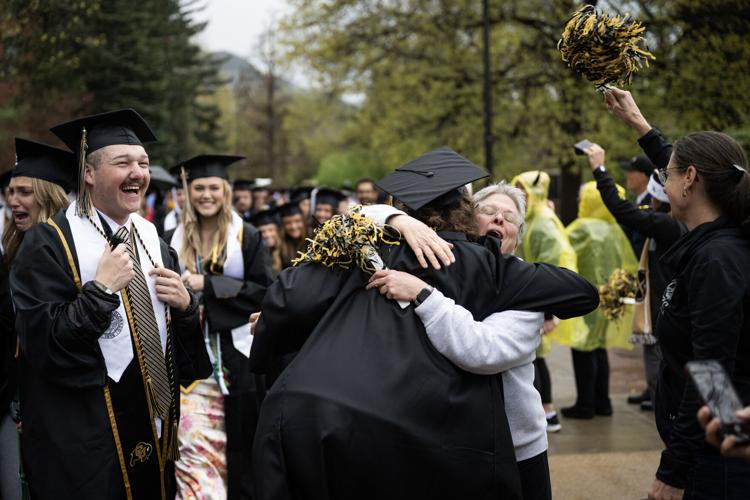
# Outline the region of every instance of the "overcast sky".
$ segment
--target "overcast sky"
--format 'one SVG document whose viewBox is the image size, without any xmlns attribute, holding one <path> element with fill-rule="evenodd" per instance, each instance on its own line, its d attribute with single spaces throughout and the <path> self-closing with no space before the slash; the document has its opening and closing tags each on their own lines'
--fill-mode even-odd
<svg viewBox="0 0 750 500">
<path fill-rule="evenodd" d="M 206 7 L 195 16 L 197 20 L 209 22 L 198 38 L 199 43 L 209 51 L 228 51 L 240 56 L 253 58 L 252 51 L 260 34 L 271 25 L 274 19 L 278 19 L 290 10 L 286 0 L 202 0 Z"/>
</svg>

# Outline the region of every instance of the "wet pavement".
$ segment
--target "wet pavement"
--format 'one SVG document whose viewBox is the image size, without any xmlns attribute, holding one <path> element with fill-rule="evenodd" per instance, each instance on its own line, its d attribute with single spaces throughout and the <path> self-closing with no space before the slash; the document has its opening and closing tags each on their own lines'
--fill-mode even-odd
<svg viewBox="0 0 750 500">
<path fill-rule="evenodd" d="M 663 446 L 655 427 L 653 413 L 640 410 L 639 406 L 627 404 L 626 399 L 630 391 L 639 392 L 645 387 L 642 356 L 639 348 L 632 351 L 610 350 L 610 392 L 613 408 L 613 415 L 609 417 L 596 417 L 592 420 L 571 420 L 560 416 L 562 427 L 560 433 L 548 434 L 553 496 L 556 500 L 578 500 L 603 499 L 610 500 L 646 498 L 647 492 L 653 480 Z M 553 396 L 557 409 L 574 404 L 576 394 L 569 348 L 555 346 L 547 361 L 552 379 Z"/>
</svg>

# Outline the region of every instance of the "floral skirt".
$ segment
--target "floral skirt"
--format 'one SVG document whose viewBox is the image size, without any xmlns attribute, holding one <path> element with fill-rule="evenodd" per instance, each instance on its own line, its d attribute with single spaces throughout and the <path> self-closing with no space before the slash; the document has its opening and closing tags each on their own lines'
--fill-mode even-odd
<svg viewBox="0 0 750 500">
<path fill-rule="evenodd" d="M 181 392 L 181 416 L 178 435 L 180 458 L 175 464 L 177 487 L 177 499 L 189 499 L 204 500 L 227 499 L 226 433 L 225 428 L 224 399 L 214 378 L 210 377 L 199 382 L 187 393 Z"/>
</svg>

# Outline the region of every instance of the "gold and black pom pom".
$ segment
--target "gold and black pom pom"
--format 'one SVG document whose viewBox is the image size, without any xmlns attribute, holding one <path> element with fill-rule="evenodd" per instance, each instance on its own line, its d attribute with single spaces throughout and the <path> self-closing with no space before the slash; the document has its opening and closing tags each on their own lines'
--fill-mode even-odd
<svg viewBox="0 0 750 500">
<path fill-rule="evenodd" d="M 635 303 L 635 299 L 638 289 L 639 284 L 637 278 L 631 273 L 623 269 L 615 269 L 607 282 L 599 287 L 600 303 L 600 308 L 605 317 L 611 321 L 619 319 L 625 311 L 626 305 Z"/>
<path fill-rule="evenodd" d="M 574 13 L 565 26 L 558 47 L 563 60 L 575 71 L 593 83 L 599 91 L 603 91 L 611 84 L 623 85 L 631 83 L 633 74 L 644 66 L 649 66 L 649 59 L 654 60 L 654 56 L 643 43 L 645 28 L 640 22 L 627 16 L 623 18 L 600 13 L 591 5 L 584 5 Z"/>
<path fill-rule="evenodd" d="M 391 226 L 380 226 L 373 220 L 361 214 L 361 206 L 356 206 L 347 213 L 342 215 L 335 215 L 316 231 L 313 239 L 308 239 L 309 244 L 305 252 L 299 252 L 300 256 L 293 261 L 294 265 L 304 262 L 316 262 L 328 267 L 338 266 L 347 269 L 354 264 L 364 271 L 371 274 L 382 268 L 382 263 L 375 249 L 381 242 L 390 245 L 399 245 L 400 232 Z"/>
</svg>

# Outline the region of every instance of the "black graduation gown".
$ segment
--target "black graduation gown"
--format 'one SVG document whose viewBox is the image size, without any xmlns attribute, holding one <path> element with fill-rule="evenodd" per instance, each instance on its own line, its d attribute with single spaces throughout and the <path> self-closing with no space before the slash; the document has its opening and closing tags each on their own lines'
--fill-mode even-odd
<svg viewBox="0 0 750 500">
<path fill-rule="evenodd" d="M 16 347 L 16 335 L 13 327 L 14 315 L 10 292 L 9 275 L 2 252 L 0 252 L 0 419 L 4 418 L 9 409 L 10 402 L 15 396 L 16 387 L 15 383 L 16 363 L 14 358 Z"/>
<path fill-rule="evenodd" d="M 250 371 L 248 359 L 234 348 L 230 330 L 247 322 L 251 313 L 259 311 L 267 289 L 275 277 L 270 260 L 270 256 L 259 231 L 249 223 L 244 223 L 241 248 L 244 265 L 244 281 L 223 275 L 205 274 L 205 283 L 201 298 L 211 332 L 219 332 L 223 364 L 229 371 L 229 394 L 224 397 L 225 423 L 227 438 L 226 452 L 229 499 L 252 498 L 251 455 L 260 401 L 264 392 L 263 383 L 256 384 L 256 376 Z M 164 237 L 170 242 L 174 231 L 169 231 Z"/>
<path fill-rule="evenodd" d="M 144 425 L 151 425 L 147 410 L 142 377 L 138 369 L 136 355 L 117 385 L 108 377 L 104 358 L 98 344 L 98 338 L 109 326 L 110 312 L 116 308 L 120 298 L 100 292 L 90 281 L 79 291 L 74 280 L 69 260 L 56 229 L 44 222 L 26 233 L 11 272 L 11 286 L 17 310 L 16 328 L 21 340 L 20 373 L 20 393 L 23 416 L 22 458 L 33 500 L 53 498 L 100 499 L 124 499 L 126 495 L 118 454 L 122 452 L 131 483 L 137 482 L 142 476 L 137 470 L 140 463 L 149 464 L 148 457 L 157 456 L 156 450 L 142 455 L 126 446 L 128 440 L 141 440 Z M 198 322 L 197 307 L 192 307 L 185 313 L 172 309 L 172 349 L 176 378 L 186 384 L 212 373 Z M 138 484 L 131 484 L 135 498 L 174 497 L 173 463 L 165 459 L 165 479 L 164 496 L 156 485 L 155 496 L 138 494 Z M 111 410 L 118 425 L 122 448 L 116 447 L 104 386 L 109 388 L 113 402 Z M 165 266 L 178 271 L 177 257 L 162 240 L 161 253 Z M 64 210 L 52 217 L 69 243 L 73 241 Z M 74 245 L 69 244 L 71 262 L 79 269 Z M 154 492 L 153 483 L 148 483 L 149 492 Z"/>
<path fill-rule="evenodd" d="M 501 377 L 470 374 L 456 367 L 434 349 L 411 305 L 405 309 L 373 290 L 365 290 L 368 275 L 357 269 L 345 270 L 308 263 L 284 270 L 266 295 L 251 354 L 252 368 L 262 372 L 279 356 L 301 349 L 270 390 L 261 409 L 253 456 L 257 499 L 452 499 L 520 499 L 519 477 L 503 402 Z M 380 248 L 386 267 L 408 271 L 430 283 L 468 309 L 480 320 L 497 310 L 512 309 L 547 311 L 563 318 L 585 314 L 598 306 L 598 291 L 576 273 L 544 264 L 529 264 L 511 256 L 498 256 L 499 241 L 490 239 L 485 246 L 468 242 L 462 234 L 441 232 L 441 236 L 454 244 L 455 264 L 439 271 L 421 268 L 408 246 Z"/>
</svg>

